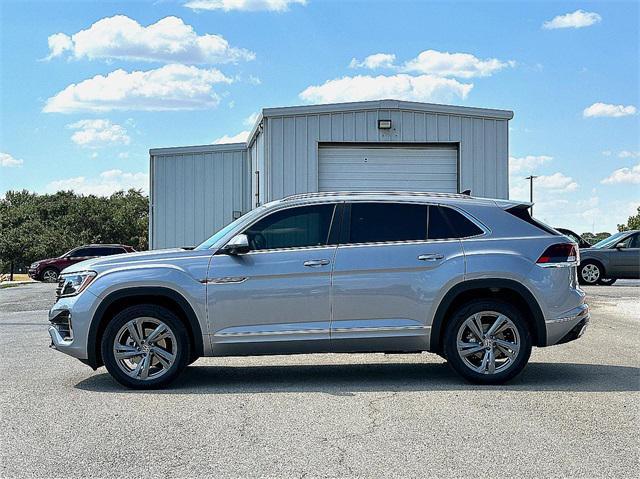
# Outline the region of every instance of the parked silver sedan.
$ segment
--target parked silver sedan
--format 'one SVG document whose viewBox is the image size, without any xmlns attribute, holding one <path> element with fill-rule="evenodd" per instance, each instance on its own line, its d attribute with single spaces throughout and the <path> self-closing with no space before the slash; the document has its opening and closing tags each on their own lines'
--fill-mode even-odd
<svg viewBox="0 0 640 479">
<path fill-rule="evenodd" d="M 589 310 L 577 281 L 577 246 L 567 238 L 529 216 L 530 204 L 446 194 L 359 192 L 296 195 L 261 206 L 232 223 L 193 250 L 174 249 L 116 256 L 79 263 L 62 272 L 57 301 L 49 313 L 52 346 L 96 368 L 104 364 L 114 379 L 131 388 L 156 388 L 166 385 L 199 356 L 233 356 L 334 352 L 433 352 L 446 358 L 455 371 L 472 382 L 499 384 L 514 377 L 526 366 L 533 346 L 548 346 L 575 340 L 583 334 L 589 321 Z"/>
<path fill-rule="evenodd" d="M 601 284 L 608 285 L 612 284 L 618 279 L 640 279 L 640 230 L 631 230 L 614 234 L 590 247 L 580 250 L 581 260 L 579 268 L 579 279 L 582 284 Z"/>
</svg>

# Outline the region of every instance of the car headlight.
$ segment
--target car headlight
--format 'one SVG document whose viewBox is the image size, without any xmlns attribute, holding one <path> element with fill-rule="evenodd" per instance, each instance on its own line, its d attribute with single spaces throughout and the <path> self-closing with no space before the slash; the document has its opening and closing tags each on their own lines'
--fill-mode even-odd
<svg viewBox="0 0 640 479">
<path fill-rule="evenodd" d="M 93 280 L 96 277 L 97 273 L 93 271 L 83 271 L 81 272 L 65 274 L 61 276 L 62 283 L 59 289 L 59 297 L 64 297 L 75 296 L 84 290 Z"/>
<path fill-rule="evenodd" d="M 37 268 L 40 263 L 41 262 L 35 262 L 30 265 L 30 268 L 34 269 Z"/>
</svg>

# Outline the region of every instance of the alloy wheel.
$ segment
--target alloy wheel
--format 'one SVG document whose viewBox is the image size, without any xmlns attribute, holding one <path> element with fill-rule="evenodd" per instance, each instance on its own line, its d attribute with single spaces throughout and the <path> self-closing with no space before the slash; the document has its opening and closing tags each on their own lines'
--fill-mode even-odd
<svg viewBox="0 0 640 479">
<path fill-rule="evenodd" d="M 43 272 L 42 277 L 44 282 L 56 282 L 58 278 L 58 273 L 52 269 L 48 269 Z"/>
<path fill-rule="evenodd" d="M 588 263 L 581 268 L 581 275 L 583 280 L 587 283 L 591 284 L 595 284 L 600 278 L 600 270 L 598 266 L 592 263 Z"/>
<path fill-rule="evenodd" d="M 477 373 L 489 375 L 500 373 L 508 369 L 515 361 L 520 350 L 521 342 L 519 332 L 513 321 L 505 315 L 494 311 L 483 311 L 474 314 L 467 318 L 458 330 L 457 339 L 457 352 L 465 365 Z"/>
<path fill-rule="evenodd" d="M 158 378 L 167 373 L 176 360 L 177 350 L 177 342 L 174 334 L 167 324 L 157 318 L 145 317 L 140 317 L 128 321 L 116 334 L 113 346 L 113 354 L 119 368 L 126 374 L 132 378 L 145 381 Z"/>
</svg>

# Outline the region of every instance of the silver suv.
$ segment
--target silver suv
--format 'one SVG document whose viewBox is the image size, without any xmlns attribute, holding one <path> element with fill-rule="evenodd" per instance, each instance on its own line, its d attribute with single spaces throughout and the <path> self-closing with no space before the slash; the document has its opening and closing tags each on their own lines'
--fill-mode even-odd
<svg viewBox="0 0 640 479">
<path fill-rule="evenodd" d="M 532 346 L 550 346 L 581 337 L 590 319 L 584 293 L 578 286 L 576 269 L 579 259 L 575 242 L 529 216 L 529 204 L 445 194 L 360 192 L 296 195 L 261 206 L 225 227 L 193 250 L 175 249 L 113 256 L 85 261 L 63 270 L 57 292 L 58 300 L 49 313 L 51 345 L 96 369 L 104 364 L 114 379 L 131 388 L 156 388 L 166 385 L 198 357 L 340 352 L 432 352 L 443 356 L 461 376 L 476 383 L 501 383 L 515 377 L 527 364 Z"/>
</svg>

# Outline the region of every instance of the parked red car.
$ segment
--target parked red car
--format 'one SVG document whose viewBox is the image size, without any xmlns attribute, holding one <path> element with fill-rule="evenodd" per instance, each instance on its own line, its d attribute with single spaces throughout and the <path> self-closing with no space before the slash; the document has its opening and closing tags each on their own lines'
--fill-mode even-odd
<svg viewBox="0 0 640 479">
<path fill-rule="evenodd" d="M 59 257 L 41 260 L 31 264 L 28 270 L 28 275 L 33 279 L 46 282 L 56 282 L 61 271 L 65 268 L 71 265 L 87 259 L 103 256 L 135 252 L 134 248 L 130 246 L 118 244 L 93 244 L 81 246 L 71 250 Z"/>
</svg>

